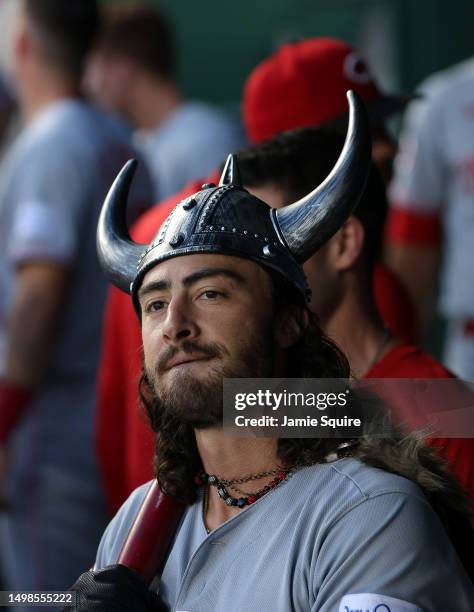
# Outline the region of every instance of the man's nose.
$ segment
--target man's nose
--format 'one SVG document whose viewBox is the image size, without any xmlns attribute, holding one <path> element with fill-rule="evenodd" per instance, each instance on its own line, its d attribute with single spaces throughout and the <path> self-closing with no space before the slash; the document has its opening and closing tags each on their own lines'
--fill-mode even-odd
<svg viewBox="0 0 474 612">
<path fill-rule="evenodd" d="M 163 334 L 164 338 L 172 342 L 179 340 L 192 339 L 199 335 L 199 329 L 191 314 L 190 309 L 181 299 L 171 300 L 168 306 L 165 320 L 163 328 Z"/>
</svg>

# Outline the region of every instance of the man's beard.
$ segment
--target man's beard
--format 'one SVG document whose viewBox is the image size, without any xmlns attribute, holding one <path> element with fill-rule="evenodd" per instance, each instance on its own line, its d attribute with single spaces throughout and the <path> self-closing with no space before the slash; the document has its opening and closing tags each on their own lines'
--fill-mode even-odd
<svg viewBox="0 0 474 612">
<path fill-rule="evenodd" d="M 203 380 L 188 372 L 174 374 L 173 379 L 169 384 L 165 384 L 160 375 L 163 365 L 179 351 L 175 348 L 171 348 L 160 358 L 156 367 L 152 370 L 145 364 L 146 377 L 154 392 L 154 409 L 174 417 L 196 429 L 222 426 L 223 398 L 223 378 L 256 378 L 271 377 L 273 370 L 273 340 L 270 328 L 258 338 L 242 347 L 237 357 L 227 360 L 227 364 L 210 364 Z M 206 345 L 191 341 L 183 341 L 179 347 L 180 352 L 185 353 L 197 352 L 206 356 L 221 359 L 229 354 L 225 347 L 217 343 Z"/>
</svg>

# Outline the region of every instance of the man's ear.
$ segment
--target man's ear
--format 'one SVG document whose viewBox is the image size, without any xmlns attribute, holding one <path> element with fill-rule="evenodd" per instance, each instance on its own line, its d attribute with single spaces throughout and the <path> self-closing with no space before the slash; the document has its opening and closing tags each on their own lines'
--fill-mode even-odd
<svg viewBox="0 0 474 612">
<path fill-rule="evenodd" d="M 363 251 L 365 238 L 365 231 L 363 226 L 359 219 L 354 216 L 350 216 L 332 239 L 333 242 L 330 256 L 332 260 L 332 264 L 336 270 L 341 271 L 351 268 L 357 263 Z"/>
<path fill-rule="evenodd" d="M 296 306 L 290 306 L 282 308 L 275 318 L 273 331 L 274 335 L 274 339 L 278 347 L 284 349 L 289 348 L 297 343 L 309 322 L 309 318 L 308 311 L 304 308 Z"/>
</svg>

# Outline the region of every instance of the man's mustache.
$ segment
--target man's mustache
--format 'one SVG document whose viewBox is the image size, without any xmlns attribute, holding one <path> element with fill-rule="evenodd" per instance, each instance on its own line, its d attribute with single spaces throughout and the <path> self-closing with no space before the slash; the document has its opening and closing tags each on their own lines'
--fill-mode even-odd
<svg viewBox="0 0 474 612">
<path fill-rule="evenodd" d="M 187 354 L 198 353 L 206 356 L 210 358 L 218 358 L 229 352 L 221 345 L 217 343 L 202 344 L 194 341 L 185 340 L 178 346 L 171 346 L 167 348 L 159 358 L 156 367 L 158 373 L 161 373 L 165 368 L 167 364 L 176 354 L 181 353 Z"/>
</svg>

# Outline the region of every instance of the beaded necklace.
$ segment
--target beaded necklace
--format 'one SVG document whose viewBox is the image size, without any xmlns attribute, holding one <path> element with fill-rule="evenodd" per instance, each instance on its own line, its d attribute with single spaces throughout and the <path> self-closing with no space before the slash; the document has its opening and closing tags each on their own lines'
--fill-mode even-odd
<svg viewBox="0 0 474 612">
<path fill-rule="evenodd" d="M 257 474 L 242 478 L 230 480 L 221 479 L 214 475 L 210 475 L 204 472 L 200 472 L 195 481 L 197 485 L 212 486 L 216 487 L 219 496 L 228 507 L 233 506 L 241 508 L 251 504 L 277 486 L 286 479 L 293 468 L 284 468 L 286 469 L 274 470 Z M 275 478 L 271 479 L 269 483 L 259 490 L 250 494 L 237 498 L 230 495 L 226 487 L 233 488 L 233 485 L 251 481 L 273 474 L 277 474 Z M 237 487 L 237 491 L 241 492 Z"/>
</svg>

